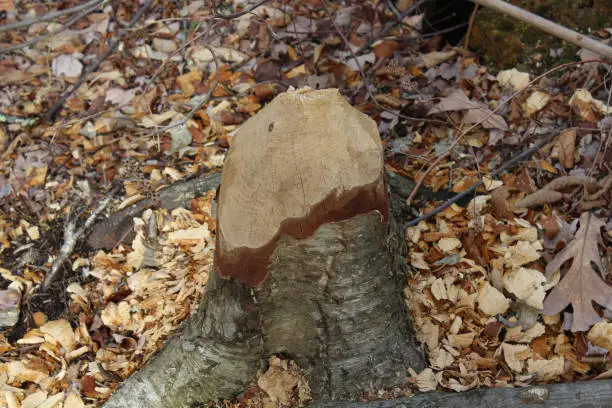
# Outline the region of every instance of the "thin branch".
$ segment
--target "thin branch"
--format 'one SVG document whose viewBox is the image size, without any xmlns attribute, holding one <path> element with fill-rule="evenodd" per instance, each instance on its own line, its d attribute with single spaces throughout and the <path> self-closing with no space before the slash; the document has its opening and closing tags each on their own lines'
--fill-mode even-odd
<svg viewBox="0 0 612 408">
<path fill-rule="evenodd" d="M 173 52 L 164 60 L 160 66 L 153 75 L 146 83 L 144 88 L 143 93 L 149 90 L 151 85 L 158 77 L 161 73 L 163 69 L 170 60 L 185 48 L 194 42 L 203 37 L 208 35 L 211 31 L 217 27 L 219 23 L 214 23 L 209 26 L 207 30 L 195 36 L 190 40 L 189 40 L 178 49 Z"/>
<path fill-rule="evenodd" d="M 64 232 L 64 242 L 57 258 L 54 262 L 49 273 L 45 277 L 45 278 L 40 290 L 45 291 L 56 280 L 59 275 L 59 272 L 62 266 L 71 255 L 77 243 L 84 234 L 87 229 L 92 225 L 96 218 L 108 205 L 118 190 L 120 186 L 115 186 L 99 203 L 95 209 L 89 216 L 83 225 L 75 232 L 76 224 L 76 220 L 69 221 Z"/>
<path fill-rule="evenodd" d="M 510 16 L 540 29 L 550 34 L 576 45 L 590 50 L 608 59 L 612 60 L 612 47 L 608 46 L 602 42 L 557 24 L 551 21 L 518 7 L 500 0 L 470 0 L 474 3 L 491 8 L 499 12 Z"/>
<path fill-rule="evenodd" d="M 394 112 L 385 108 L 375 98 L 369 88 L 369 82 L 360 62 L 357 57 L 357 52 L 353 51 L 347 38 L 337 25 L 333 19 L 330 20 L 336 32 L 342 39 L 351 56 L 354 60 L 364 84 L 363 84 L 369 99 L 376 106 L 383 111 L 385 111 L 399 118 L 416 121 L 434 123 L 439 121 L 432 119 L 413 117 Z M 328 7 L 326 0 L 322 0 L 322 5 L 330 19 L 332 16 Z M 414 6 L 408 9 L 409 10 L 414 8 L 424 0 L 422 0 Z"/>
<path fill-rule="evenodd" d="M 505 106 L 517 96 L 523 92 L 531 88 L 532 86 L 543 78 L 552 73 L 572 66 L 590 63 L 602 63 L 607 64 L 607 62 L 602 60 L 586 60 L 588 61 L 572 62 L 560 65 L 551 69 L 540 75 L 531 81 L 523 88 L 515 92 L 507 99 L 502 102 L 485 117 L 462 132 L 446 151 L 435 159 L 422 176 L 417 181 L 415 186 L 412 192 L 406 201 L 409 206 L 423 182 L 429 173 L 445 158 L 450 154 L 452 150 L 462 139 L 466 135 L 487 120 Z"/>
<path fill-rule="evenodd" d="M 219 13 L 217 10 L 216 0 L 213 0 L 213 4 L 214 10 L 213 17 L 222 19 L 226 19 L 228 20 L 237 18 L 247 14 L 251 12 L 262 5 L 268 2 L 270 0 L 262 0 L 246 9 L 240 12 L 228 14 Z"/>
<path fill-rule="evenodd" d="M 468 189 L 456 195 L 431 211 L 409 222 L 406 226 L 409 227 L 417 225 L 421 221 L 428 219 L 452 205 L 454 203 L 474 192 L 477 188 L 484 184 L 484 180 L 480 180 L 468 188 Z M 505 162 L 498 168 L 490 173 L 490 177 L 493 178 L 503 171 L 513 166 L 525 158 L 529 157 L 550 140 L 550 137 L 546 137 L 539 141 L 532 147 L 524 151 L 517 156 Z"/>
<path fill-rule="evenodd" d="M 471 14 L 467 31 L 463 47 L 464 53 L 468 53 L 469 43 L 475 18 L 476 14 L 480 5 L 476 4 Z M 464 64 L 460 64 L 460 68 L 459 83 L 461 87 L 463 80 L 464 68 Z M 463 54 L 466 55 L 468 54 Z"/>
<path fill-rule="evenodd" d="M 47 113 L 45 116 L 45 122 L 51 122 L 64 103 L 85 81 L 92 72 L 96 71 L 103 61 L 116 50 L 121 41 L 128 31 L 135 26 L 147 10 L 151 7 L 155 0 L 148 0 L 134 16 L 128 26 L 120 32 L 107 49 L 98 59 L 94 64 L 88 65 L 76 83 L 71 86 L 68 90 L 63 93 L 59 99 Z"/>
<path fill-rule="evenodd" d="M 35 44 L 41 41 L 52 37 L 66 30 L 79 20 L 86 16 L 100 7 L 100 5 L 96 4 L 89 8 L 74 16 L 62 26 L 50 33 L 34 38 L 23 43 L 18 44 L 2 48 L 0 48 L 0 54 L 6 53 L 27 47 L 28 46 Z"/>
<path fill-rule="evenodd" d="M 379 31 L 373 38 L 369 40 L 354 53 L 358 55 L 373 44 L 376 40 L 382 37 L 392 29 L 398 24 L 402 22 L 403 18 L 409 15 L 416 10 L 422 5 L 432 0 L 420 0 L 410 7 L 405 10 L 392 22 L 388 24 Z"/>
<path fill-rule="evenodd" d="M 70 8 L 58 11 L 50 12 L 39 17 L 34 18 L 16 22 L 10 23 L 0 26 L 0 32 L 4 32 L 30 26 L 31 25 L 38 23 L 55 19 L 60 17 L 66 15 L 72 14 L 88 8 L 101 2 L 105 0 L 91 0 L 83 4 Z"/>
</svg>

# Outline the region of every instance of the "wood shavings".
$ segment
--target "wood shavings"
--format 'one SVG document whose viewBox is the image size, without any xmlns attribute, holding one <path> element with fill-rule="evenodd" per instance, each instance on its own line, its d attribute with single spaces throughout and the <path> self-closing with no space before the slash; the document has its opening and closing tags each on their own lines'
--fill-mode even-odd
<svg viewBox="0 0 612 408">
<path fill-rule="evenodd" d="M 478 291 L 478 298 L 477 298 L 479 310 L 485 314 L 491 316 L 504 313 L 506 312 L 510 305 L 510 300 L 506 298 L 503 294 L 488 283 L 489 282 L 484 281 L 480 285 Z"/>
</svg>

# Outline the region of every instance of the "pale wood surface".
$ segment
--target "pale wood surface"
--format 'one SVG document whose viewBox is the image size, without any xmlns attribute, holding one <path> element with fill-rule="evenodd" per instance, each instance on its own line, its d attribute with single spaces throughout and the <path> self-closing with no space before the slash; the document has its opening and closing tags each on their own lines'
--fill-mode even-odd
<svg viewBox="0 0 612 408">
<path fill-rule="evenodd" d="M 285 234 L 300 239 L 310 236 L 318 226 L 330 222 L 338 221 L 373 210 L 379 210 L 386 218 L 388 205 L 384 177 L 384 163 L 383 150 L 376 122 L 347 103 L 336 89 L 313 90 L 307 87 L 282 93 L 241 126 L 234 137 L 224 165 L 219 201 L 215 261 L 217 272 L 226 277 L 234 277 L 255 286 L 263 281 L 269 258 L 280 235 Z"/>
</svg>

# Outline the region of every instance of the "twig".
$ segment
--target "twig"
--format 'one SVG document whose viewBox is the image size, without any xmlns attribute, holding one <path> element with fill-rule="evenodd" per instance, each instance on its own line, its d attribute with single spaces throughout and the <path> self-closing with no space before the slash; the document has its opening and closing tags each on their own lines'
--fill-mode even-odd
<svg viewBox="0 0 612 408">
<path fill-rule="evenodd" d="M 468 55 L 465 53 L 467 53 L 469 46 L 469 42 L 471 35 L 472 30 L 475 19 L 476 14 L 480 5 L 476 4 L 472 13 L 470 17 L 467 32 L 465 36 L 465 39 L 463 47 L 464 51 L 464 55 Z M 464 69 L 464 65 L 463 62 L 460 66 L 459 84 L 461 84 L 463 79 Z"/>
<path fill-rule="evenodd" d="M 89 216 L 83 225 L 75 232 L 76 224 L 76 220 L 69 221 L 64 231 L 64 242 L 57 258 L 54 262 L 49 273 L 46 275 L 41 288 L 41 292 L 47 290 L 52 283 L 57 279 L 60 269 L 64 263 L 71 255 L 78 241 L 84 234 L 87 229 L 92 225 L 96 218 L 108 205 L 118 190 L 120 186 L 117 185 L 107 194 L 105 198 L 101 200 L 96 208 Z"/>
<path fill-rule="evenodd" d="M 148 135 L 154 135 L 171 129 L 180 126 L 185 125 L 195 114 L 199 110 L 209 101 L 218 85 L 220 81 L 220 67 L 218 59 L 212 47 L 206 45 L 202 45 L 206 48 L 211 52 L 214 61 L 216 72 L 216 76 L 214 84 L 202 100 L 198 102 L 186 116 L 181 120 L 171 124 L 157 129 Z"/>
<path fill-rule="evenodd" d="M 216 0 L 213 0 L 213 4 L 214 12 L 213 17 L 223 19 L 234 19 L 242 16 L 247 14 L 251 12 L 262 5 L 268 2 L 270 0 L 262 0 L 246 9 L 240 12 L 228 14 L 219 13 L 217 10 Z"/>
<path fill-rule="evenodd" d="M 469 0 L 474 3 L 494 9 L 540 29 L 550 34 L 560 38 L 573 44 L 590 50 L 606 58 L 612 60 L 612 47 L 608 46 L 602 42 L 557 24 L 528 11 L 500 0 Z"/>
<path fill-rule="evenodd" d="M 90 74 L 98 69 L 98 68 L 105 59 L 114 52 L 127 32 L 136 25 L 136 24 L 144 14 L 151 6 L 155 0 L 148 0 L 134 16 L 128 26 L 120 32 L 107 49 L 98 59 L 94 64 L 88 65 L 76 83 L 71 86 L 68 90 L 63 93 L 59 99 L 47 113 L 45 116 L 45 122 L 51 122 L 64 103 L 85 81 Z"/>
<path fill-rule="evenodd" d="M 429 218 L 442 211 L 454 203 L 474 192 L 477 188 L 484 184 L 484 180 L 480 180 L 468 188 L 468 189 L 456 195 L 431 211 L 407 223 L 407 227 L 415 226 L 420 222 Z M 534 146 L 524 151 L 517 156 L 505 162 L 497 169 L 490 173 L 490 178 L 494 177 L 503 171 L 509 168 L 517 163 L 521 160 L 533 154 L 549 141 L 551 137 L 547 137 L 537 142 L 536 142 Z"/>
<path fill-rule="evenodd" d="M 331 23 L 338 35 L 340 36 L 349 52 L 354 60 L 364 83 L 364 87 L 368 96 L 368 99 L 372 101 L 373 104 L 383 111 L 385 111 L 399 118 L 423 122 L 431 122 L 429 123 L 441 122 L 436 120 L 421 118 L 408 116 L 388 110 L 377 101 L 369 89 L 369 82 L 360 62 L 357 57 L 357 53 L 353 51 L 348 40 L 344 34 L 336 24 L 334 20 L 332 19 Z M 322 0 L 322 4 L 328 16 L 332 16 L 329 10 L 326 0 Z M 424 0 L 422 0 L 414 6 L 407 10 L 410 10 L 414 8 Z"/>
<path fill-rule="evenodd" d="M 465 135 L 483 123 L 511 101 L 517 96 L 528 89 L 534 84 L 546 76 L 552 73 L 566 68 L 572 66 L 588 63 L 602 63 L 607 64 L 607 62 L 602 60 L 586 60 L 588 61 L 572 62 L 563 64 L 553 68 L 540 75 L 531 81 L 523 88 L 515 92 L 506 100 L 502 102 L 493 110 L 489 114 L 479 121 L 475 123 L 467 129 L 462 132 L 446 151 L 435 159 L 434 161 L 417 181 L 413 190 L 406 202 L 409 206 L 426 177 L 442 160 L 450 154 L 452 150 L 461 140 Z"/>
<path fill-rule="evenodd" d="M 7 115 L 0 113 L 0 123 L 16 124 L 20 124 L 24 126 L 28 126 L 29 127 L 35 125 L 37 121 L 37 119 L 31 118 L 19 117 L 15 116 Z"/>
<path fill-rule="evenodd" d="M 379 31 L 373 38 L 369 40 L 354 53 L 358 55 L 373 44 L 375 40 L 384 36 L 388 32 L 392 29 L 398 24 L 402 22 L 403 18 L 409 15 L 418 8 L 425 3 L 432 0 L 420 0 L 410 7 L 403 11 L 400 15 L 396 17 L 395 21 L 388 24 Z"/>
<path fill-rule="evenodd" d="M 55 19 L 62 16 L 75 13 L 88 8 L 91 6 L 101 2 L 104 0 L 91 0 L 83 4 L 70 8 L 58 11 L 50 12 L 39 17 L 31 19 L 10 23 L 0 26 L 0 32 L 3 32 L 17 29 L 29 26 L 38 23 Z"/>
<path fill-rule="evenodd" d="M 0 54 L 6 53 L 27 47 L 41 41 L 52 37 L 66 30 L 79 20 L 86 16 L 100 7 L 100 4 L 96 4 L 91 7 L 74 16 L 62 26 L 52 32 L 45 35 L 39 36 L 23 43 L 13 45 L 2 48 L 0 48 Z"/>
<path fill-rule="evenodd" d="M 387 6 L 394 15 L 395 15 L 396 19 L 401 21 L 402 18 L 402 14 L 401 13 L 397 8 L 392 0 L 387 0 L 386 3 Z"/>
<path fill-rule="evenodd" d="M 210 25 L 207 30 L 195 36 L 191 39 L 181 46 L 181 48 L 173 52 L 164 60 L 160 66 L 153 75 L 146 83 L 144 87 L 143 93 L 150 89 L 151 84 L 156 80 L 161 73 L 166 64 L 175 56 L 185 48 L 202 37 L 206 36 L 214 29 L 218 26 L 218 22 Z"/>
</svg>

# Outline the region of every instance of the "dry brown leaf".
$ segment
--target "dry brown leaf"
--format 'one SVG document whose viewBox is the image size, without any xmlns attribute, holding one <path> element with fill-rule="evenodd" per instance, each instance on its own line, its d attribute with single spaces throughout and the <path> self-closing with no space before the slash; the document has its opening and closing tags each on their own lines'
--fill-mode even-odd
<svg viewBox="0 0 612 408">
<path fill-rule="evenodd" d="M 557 178 L 553 180 L 543 187 L 543 189 L 552 190 L 563 190 L 569 187 L 578 185 L 582 185 L 586 187 L 596 187 L 598 183 L 596 179 L 592 177 L 580 176 L 563 176 Z"/>
<path fill-rule="evenodd" d="M 572 265 L 560 282 L 550 293 L 544 302 L 543 315 L 555 315 L 571 304 L 573 308 L 573 317 L 571 329 L 574 332 L 587 330 L 601 319 L 593 307 L 592 300 L 604 307 L 612 303 L 612 288 L 602 279 L 597 271 L 593 268 L 592 263 L 602 272 L 603 268 L 597 244 L 603 244 L 599 229 L 606 224 L 590 213 L 586 212 L 581 215 L 579 229 L 574 240 L 569 243 L 546 267 L 546 275 L 548 279 L 567 261 L 572 259 Z"/>
<path fill-rule="evenodd" d="M 481 108 L 479 104 L 469 99 L 464 92 L 460 89 L 454 89 L 448 96 L 441 98 L 437 105 L 430 109 L 427 115 L 431 115 L 433 114 L 447 112 Z"/>
<path fill-rule="evenodd" d="M 565 129 L 559 136 L 559 160 L 563 166 L 567 169 L 574 168 L 574 158 L 576 138 L 577 134 L 576 129 Z"/>
<path fill-rule="evenodd" d="M 515 217 L 511 210 L 511 204 L 508 200 L 510 195 L 507 187 L 503 187 L 498 189 L 491 193 L 491 198 L 493 205 L 492 211 L 496 218 L 501 219 L 511 220 Z"/>
<path fill-rule="evenodd" d="M 582 185 L 588 188 L 597 187 L 597 181 L 595 178 L 583 176 L 562 176 L 553 180 L 541 189 L 527 196 L 516 203 L 516 207 L 522 207 L 529 208 L 544 204 L 551 203 L 564 199 L 567 195 L 557 190 L 564 190 L 567 188 L 578 185 Z"/>
</svg>

